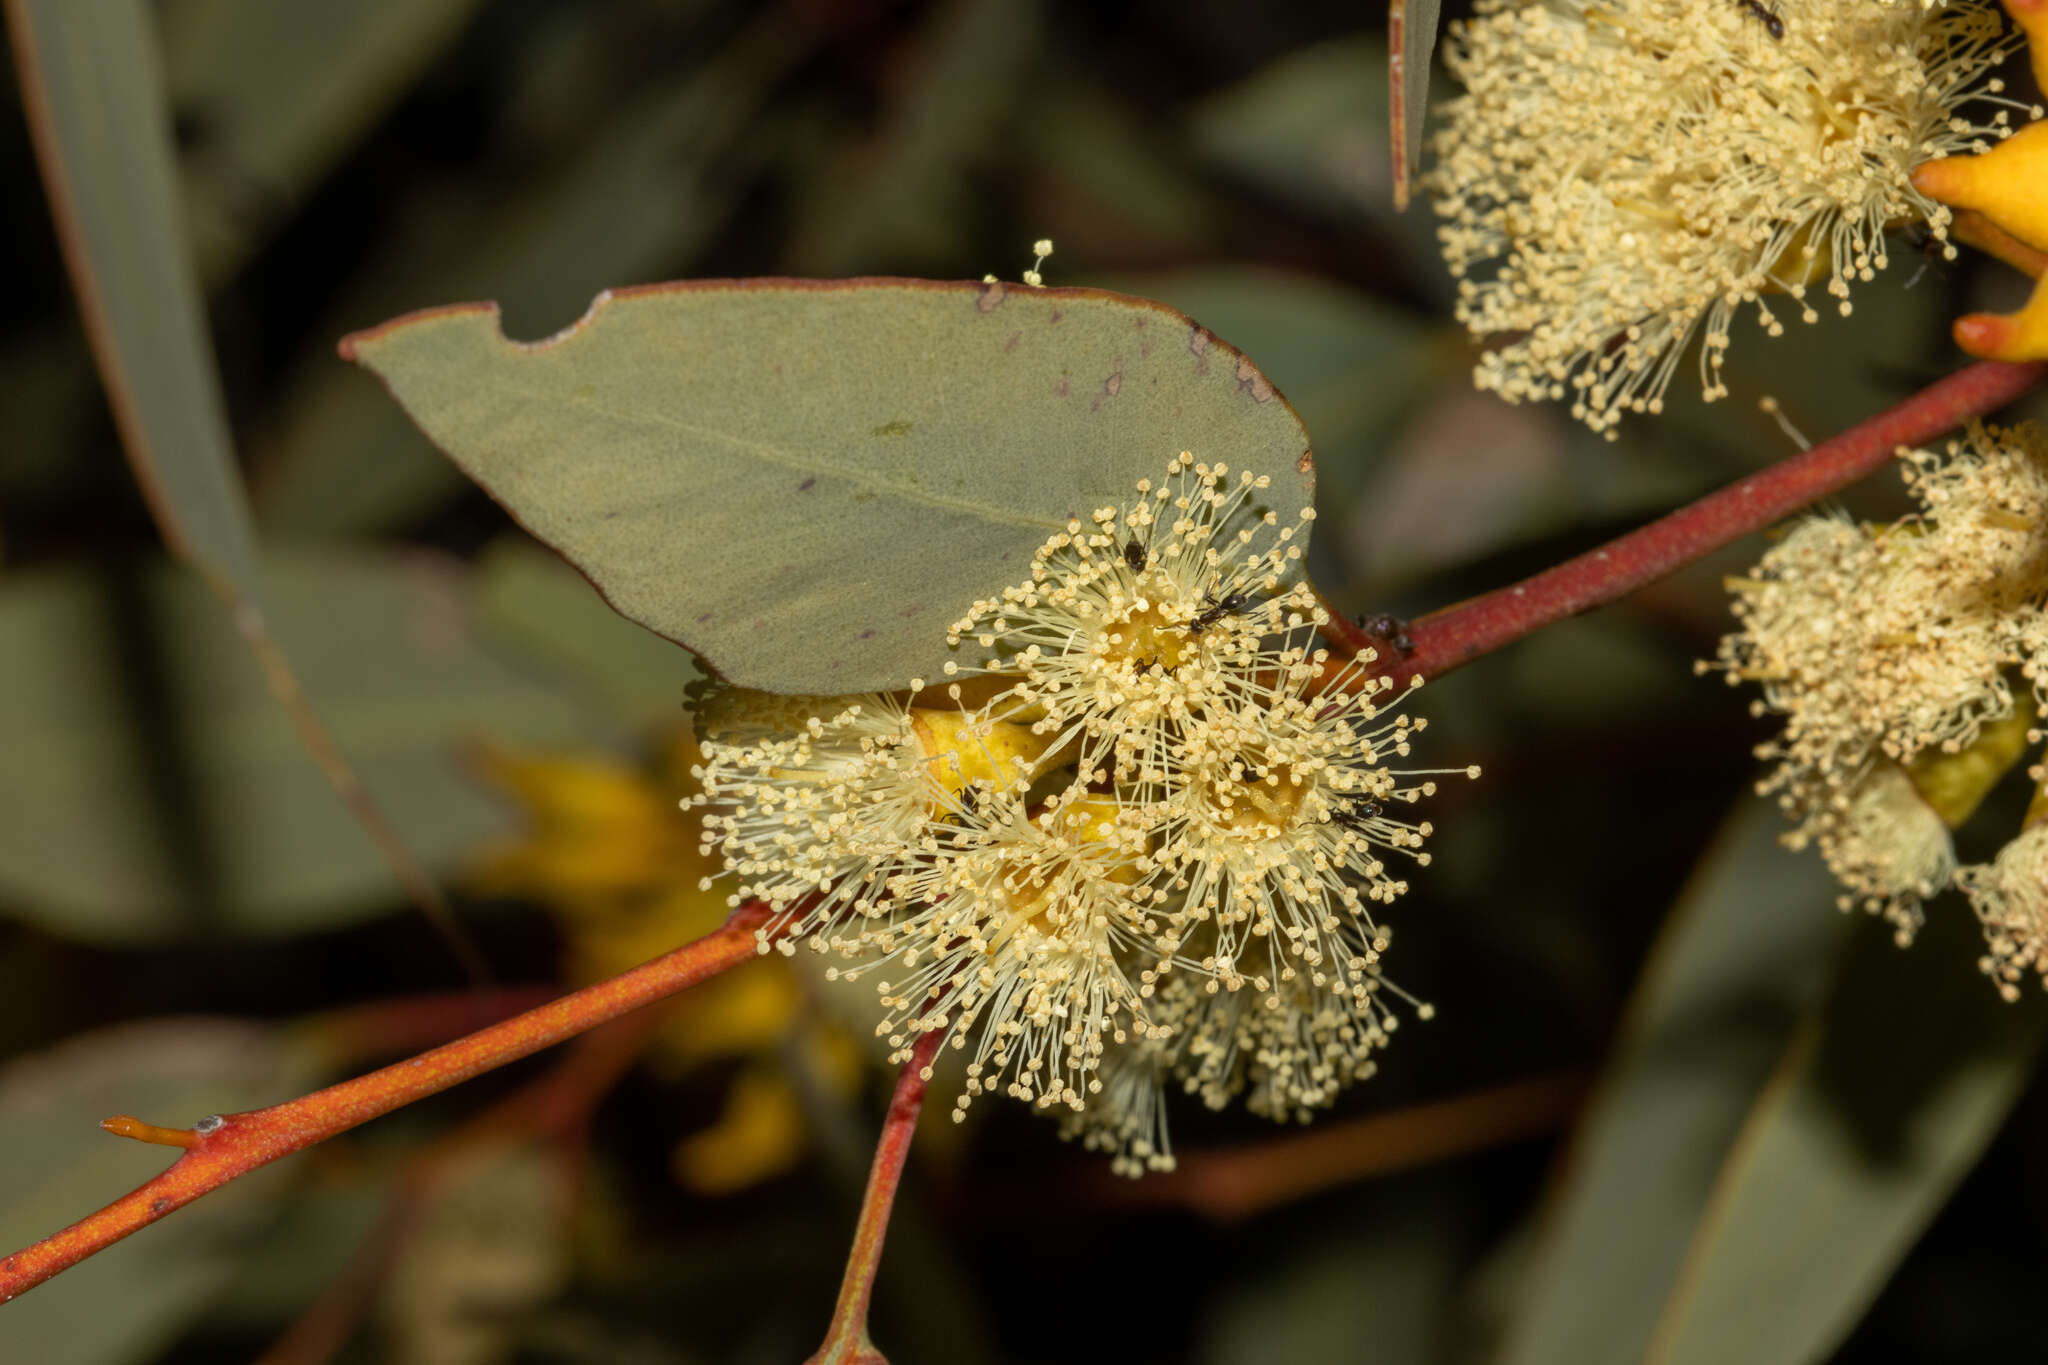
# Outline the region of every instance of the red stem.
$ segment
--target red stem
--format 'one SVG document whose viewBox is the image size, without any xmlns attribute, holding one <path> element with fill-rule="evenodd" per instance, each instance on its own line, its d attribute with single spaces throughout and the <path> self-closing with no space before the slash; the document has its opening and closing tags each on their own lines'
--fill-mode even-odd
<svg viewBox="0 0 2048 1365">
<path fill-rule="evenodd" d="M 187 1151 L 159 1176 L 82 1221 L 0 1261 L 0 1304 L 9 1300 L 154 1221 L 250 1171 L 472 1077 L 524 1057 L 659 1000 L 757 955 L 756 931 L 769 917 L 765 907 L 752 903 L 731 915 L 724 927 L 651 962 L 410 1059 L 301 1098 L 264 1109 L 208 1118 L 192 1130 L 158 1130 L 121 1117 L 107 1122 L 117 1130 L 146 1128 L 155 1133 L 184 1134 Z"/>
<path fill-rule="evenodd" d="M 890 1216 L 930 1077 L 932 1061 L 950 1030 L 936 1029 L 920 1037 L 899 1076 L 879 1139 L 838 1299 L 825 1341 L 805 1365 L 887 1365 L 868 1337 L 867 1316 Z"/>
<path fill-rule="evenodd" d="M 1348 652 L 1374 647 L 1389 677 L 1402 684 L 1413 676 L 1433 678 L 1547 625 L 1619 598 L 1868 475 L 1892 459 L 1899 447 L 1919 444 L 2019 397 L 2048 373 L 2041 363 L 1978 362 L 1946 377 L 1894 407 L 1809 450 L 1699 500 L 1599 548 L 1515 584 L 1429 614 L 1407 626 L 1409 649 L 1399 650 L 1332 609 L 1328 635 Z"/>
<path fill-rule="evenodd" d="M 381 1000 L 340 1008 L 313 1018 L 303 1026 L 316 1045 L 324 1063 L 339 1071 L 395 1055 L 407 1055 L 554 1000 L 560 987 L 534 985 L 442 992 Z"/>
</svg>

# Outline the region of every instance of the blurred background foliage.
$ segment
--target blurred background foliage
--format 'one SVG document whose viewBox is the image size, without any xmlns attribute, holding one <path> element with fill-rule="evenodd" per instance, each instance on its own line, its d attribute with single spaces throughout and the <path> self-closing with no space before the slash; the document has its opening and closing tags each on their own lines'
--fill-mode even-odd
<svg viewBox="0 0 2048 1365">
<path fill-rule="evenodd" d="M 214 351 L 159 360 L 162 384 L 218 382 L 254 514 L 266 616 L 315 708 L 405 840 L 455 896 L 512 1004 L 637 963 L 717 922 L 685 817 L 688 658 L 621 620 L 433 453 L 373 380 L 333 356 L 341 334 L 421 305 L 494 297 L 522 339 L 561 328 L 603 287 L 669 276 L 1018 273 L 1036 236 L 1058 241 L 1048 277 L 1165 299 L 1253 355 L 1302 412 L 1319 455 L 1315 579 L 1354 610 L 1421 612 L 1552 563 L 1791 449 L 1755 401 L 1767 392 L 1813 437 L 1844 427 L 1955 365 L 1945 320 L 1967 307 L 2011 307 L 2024 285 L 1976 261 L 1926 261 L 1906 246 L 1856 309 L 1770 345 L 1745 326 L 1729 363 L 1730 401 L 1628 426 L 1617 444 L 1471 391 L 1426 208 L 1390 211 L 1381 15 L 1345 4 L 824 0 L 161 0 L 149 8 L 168 106 L 183 221 L 124 225 L 187 252 L 191 272 L 141 272 L 115 303 L 146 319 L 202 297 Z M 1751 543 L 1430 687 L 1430 758 L 1487 768 L 1437 801 L 1437 860 L 1393 913 L 1395 975 L 1438 1007 L 1299 1149 L 1251 1119 L 1175 1109 L 1181 1173 L 1124 1186 L 1014 1105 L 924 1133 L 881 1274 L 874 1332 L 897 1365 L 988 1362 L 1877 1362 L 2040 1354 L 2029 1293 L 2048 1272 L 2048 1091 L 2032 1081 L 2043 1010 L 2001 1005 L 1975 970 L 1975 925 L 1950 899 L 1910 953 L 1837 913 L 1817 862 L 1778 849 L 1776 815 L 1752 798 L 1748 700 L 1690 671 L 1727 621 L 1718 579 L 1756 556 Z M 159 1169 L 164 1154 L 94 1133 L 115 1110 L 170 1123 L 274 1100 L 463 1030 L 473 1018 L 455 959 L 305 753 L 219 600 L 162 553 L 86 349 L 12 77 L 0 126 L 0 246 L 11 266 L 0 336 L 0 980 L 0 1242 L 25 1244 Z M 748 967 L 578 1051 L 492 1075 L 236 1185 L 75 1270 L 0 1313 L 9 1358 L 70 1362 L 788 1362 L 809 1354 L 827 1317 L 887 1078 L 821 981 L 773 961 Z M 1901 505 L 1882 476 L 1849 500 L 1874 517 Z"/>
</svg>

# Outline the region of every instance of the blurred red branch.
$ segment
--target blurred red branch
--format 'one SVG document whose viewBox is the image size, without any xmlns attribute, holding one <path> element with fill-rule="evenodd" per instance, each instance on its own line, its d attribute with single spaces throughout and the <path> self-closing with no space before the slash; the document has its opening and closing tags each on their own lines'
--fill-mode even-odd
<svg viewBox="0 0 2048 1365">
<path fill-rule="evenodd" d="M 869 1339 L 867 1328 L 868 1310 L 895 1196 L 903 1172 L 930 1077 L 933 1060 L 949 1030 L 936 1028 L 920 1037 L 899 1075 L 877 1146 L 841 1288 L 825 1341 L 805 1365 L 888 1365 Z"/>
<path fill-rule="evenodd" d="M 1588 1082 L 1582 1073 L 1566 1073 L 1535 1078 L 1380 1115 L 1321 1125 L 1312 1130 L 1226 1150 L 1185 1154 L 1172 1172 L 1133 1181 L 1098 1172 L 1088 1193 L 1114 1206 L 1182 1206 L 1219 1222 L 1235 1222 L 1304 1196 L 1356 1181 L 1540 1135 L 1566 1124 L 1584 1100 Z"/>
<path fill-rule="evenodd" d="M 159 1176 L 84 1220 L 0 1261 L 0 1302 L 7 1301 L 160 1218 L 244 1174 L 412 1102 L 529 1055 L 664 998 L 752 958 L 757 952 L 756 931 L 769 915 L 758 902 L 741 908 L 718 930 L 644 965 L 404 1061 L 293 1101 L 255 1111 L 210 1117 L 189 1130 L 158 1130 L 121 1115 L 107 1123 L 112 1129 L 143 1129 L 175 1135 L 187 1151 Z"/>
<path fill-rule="evenodd" d="M 1892 408 L 1816 446 L 1705 497 L 1609 543 L 1515 584 L 1434 612 L 1407 625 L 1405 649 L 1358 626 L 1333 608 L 1326 634 L 1349 653 L 1373 647 L 1386 674 L 1399 684 L 1414 676 L 1433 678 L 1554 622 L 1617 599 L 1870 474 L 1892 459 L 1898 447 L 1920 444 L 2018 398 L 2042 379 L 2048 365 L 1978 362 L 1948 376 Z"/>
<path fill-rule="evenodd" d="M 462 1157 L 487 1142 L 523 1139 L 566 1139 L 589 1120 L 594 1110 L 642 1052 L 665 1013 L 653 1009 L 590 1031 L 552 1069 L 443 1137 L 409 1161 L 382 1222 L 358 1250 L 351 1264 L 258 1361 L 255 1365 L 324 1365 L 340 1352 L 366 1316 L 445 1182 L 459 1170 Z"/>
</svg>

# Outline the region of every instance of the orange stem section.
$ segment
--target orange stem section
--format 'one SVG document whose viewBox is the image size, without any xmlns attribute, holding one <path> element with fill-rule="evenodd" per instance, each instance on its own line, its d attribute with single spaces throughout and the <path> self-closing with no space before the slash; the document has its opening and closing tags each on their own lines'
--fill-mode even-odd
<svg viewBox="0 0 2048 1365">
<path fill-rule="evenodd" d="M 868 1311 L 890 1217 L 930 1077 L 932 1061 L 950 1030 L 936 1029 L 921 1036 L 901 1071 L 880 1137 L 849 1254 L 844 1279 L 824 1343 L 805 1365 L 887 1365 L 868 1337 L 867 1324 Z"/>
<path fill-rule="evenodd" d="M 250 1171 L 475 1076 L 527 1056 L 666 997 L 757 955 L 756 931 L 769 918 L 766 907 L 752 903 L 733 914 L 724 927 L 649 963 L 394 1065 L 281 1105 L 211 1118 L 192 1131 L 187 1151 L 159 1176 L 87 1218 L 0 1261 L 0 1302 L 5 1302 L 188 1203 Z M 179 1131 L 135 1125 L 159 1133 Z"/>
<path fill-rule="evenodd" d="M 1905 401 L 1827 441 L 1701 499 L 1605 545 L 1515 584 L 1429 614 L 1409 625 L 1399 647 L 1331 609 L 1327 637 L 1347 654 L 1373 647 L 1383 672 L 1400 685 L 1415 677 L 1434 678 L 1551 623 L 1613 601 L 1857 481 L 1889 462 L 1900 447 L 1918 445 L 2020 397 L 2048 374 L 2048 364 L 1988 362 L 1975 363 L 1935 383 Z"/>
<path fill-rule="evenodd" d="M 189 1149 L 200 1141 L 200 1135 L 192 1129 L 174 1129 L 146 1123 L 127 1115 L 117 1115 L 101 1121 L 100 1127 L 111 1134 L 151 1144 L 177 1147 Z"/>
</svg>

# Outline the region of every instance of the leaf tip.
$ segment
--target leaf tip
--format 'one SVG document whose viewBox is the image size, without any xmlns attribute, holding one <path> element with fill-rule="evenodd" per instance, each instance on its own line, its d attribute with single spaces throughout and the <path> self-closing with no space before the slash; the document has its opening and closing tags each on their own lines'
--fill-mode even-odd
<svg viewBox="0 0 2048 1365">
<path fill-rule="evenodd" d="M 468 314 L 481 314 L 488 317 L 494 330 L 502 337 L 500 306 L 494 300 L 429 307 L 409 312 L 370 327 L 361 329 L 343 336 L 337 344 L 337 352 L 342 360 L 359 364 L 366 363 L 362 351 L 376 345 L 396 330 L 422 322 Z"/>
</svg>

